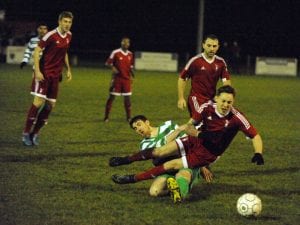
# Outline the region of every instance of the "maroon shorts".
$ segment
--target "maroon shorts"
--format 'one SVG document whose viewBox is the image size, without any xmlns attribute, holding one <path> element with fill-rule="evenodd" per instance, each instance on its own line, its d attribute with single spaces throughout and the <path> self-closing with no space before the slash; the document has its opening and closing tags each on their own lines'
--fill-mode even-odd
<svg viewBox="0 0 300 225">
<path fill-rule="evenodd" d="M 46 78 L 42 81 L 39 81 L 33 77 L 31 88 L 31 94 L 45 99 L 54 102 L 56 102 L 57 97 L 59 88 L 59 77 L 55 78 L 52 77 Z"/>
<path fill-rule="evenodd" d="M 193 95 L 189 95 L 188 100 L 188 108 L 190 115 L 190 117 L 194 119 L 199 117 L 196 115 L 199 114 L 200 108 L 201 105 L 209 100 L 210 99 L 206 99 L 208 98 Z"/>
<path fill-rule="evenodd" d="M 207 150 L 202 144 L 202 140 L 196 137 L 188 136 L 184 137 L 176 140 L 177 145 L 180 152 L 184 168 L 193 168 L 205 166 L 210 164 L 215 161 L 218 157 Z"/>
<path fill-rule="evenodd" d="M 116 77 L 111 80 L 110 93 L 111 95 L 122 96 L 130 96 L 132 93 L 131 87 L 131 83 L 132 81 L 127 79 Z"/>
</svg>

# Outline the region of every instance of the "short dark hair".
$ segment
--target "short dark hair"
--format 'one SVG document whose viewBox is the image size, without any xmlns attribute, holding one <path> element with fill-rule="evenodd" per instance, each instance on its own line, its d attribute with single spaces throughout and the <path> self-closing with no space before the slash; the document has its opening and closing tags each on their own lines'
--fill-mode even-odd
<svg viewBox="0 0 300 225">
<path fill-rule="evenodd" d="M 38 28 L 41 26 L 46 26 L 48 29 L 48 25 L 43 21 L 41 23 L 40 21 L 37 25 L 37 29 Z"/>
<path fill-rule="evenodd" d="M 203 40 L 203 43 L 205 43 L 205 42 L 208 38 L 214 40 L 218 40 L 219 42 L 219 38 L 214 34 L 209 34 L 205 36 Z"/>
<path fill-rule="evenodd" d="M 215 95 L 220 96 L 221 93 L 225 93 L 232 94 L 235 98 L 236 93 L 235 90 L 232 86 L 228 85 L 225 85 L 223 86 L 219 88 L 218 87 L 217 94 Z"/>
<path fill-rule="evenodd" d="M 132 127 L 133 123 L 137 122 L 139 120 L 145 121 L 144 122 L 148 120 L 144 115 L 136 115 L 138 116 L 134 116 L 129 122 L 129 124 L 132 129 L 134 127 Z"/>
<path fill-rule="evenodd" d="M 73 19 L 74 17 L 72 12 L 68 11 L 64 11 L 60 13 L 59 16 L 59 20 L 63 19 L 64 18 L 69 18 Z"/>
</svg>

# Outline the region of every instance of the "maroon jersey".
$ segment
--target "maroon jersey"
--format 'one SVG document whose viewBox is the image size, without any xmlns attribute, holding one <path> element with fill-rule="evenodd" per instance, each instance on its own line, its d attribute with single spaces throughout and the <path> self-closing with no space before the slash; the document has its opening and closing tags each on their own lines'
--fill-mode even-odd
<svg viewBox="0 0 300 225">
<path fill-rule="evenodd" d="M 215 95 L 217 83 L 220 78 L 224 81 L 230 79 L 230 75 L 227 69 L 227 66 L 223 58 L 216 56 L 210 61 L 204 57 L 203 53 L 190 59 L 182 71 L 180 75 L 181 78 L 186 80 L 191 78 L 191 90 L 190 95 L 194 95 L 208 100 L 213 98 Z"/>
<path fill-rule="evenodd" d="M 63 67 L 65 62 L 65 58 L 68 48 L 69 48 L 72 36 L 71 32 L 67 32 L 67 33 L 63 35 L 59 33 L 58 28 L 47 33 L 42 39 L 39 43 L 38 46 L 43 49 L 43 54 L 40 60 L 40 69 L 44 76 L 47 77 L 58 77 L 61 75 Z"/>
<path fill-rule="evenodd" d="M 134 61 L 133 53 L 132 52 L 128 50 L 125 52 L 120 48 L 113 51 L 112 52 L 109 58 L 107 59 L 106 64 L 115 66 L 119 72 L 119 73 L 115 75 L 118 76 L 121 78 L 127 79 L 129 80 L 131 76 L 131 69 L 133 69 Z"/>
<path fill-rule="evenodd" d="M 203 125 L 201 127 L 201 133 L 200 137 L 203 141 L 202 145 L 208 150 L 215 155 L 220 155 L 224 152 L 231 142 L 236 135 L 238 131 L 242 131 L 247 137 L 252 138 L 256 136 L 258 131 L 254 128 L 251 124 L 240 111 L 232 107 L 232 108 L 226 116 L 224 116 L 218 113 L 216 107 L 216 103 L 209 101 L 201 105 L 197 120 L 199 122 L 203 121 Z"/>
</svg>

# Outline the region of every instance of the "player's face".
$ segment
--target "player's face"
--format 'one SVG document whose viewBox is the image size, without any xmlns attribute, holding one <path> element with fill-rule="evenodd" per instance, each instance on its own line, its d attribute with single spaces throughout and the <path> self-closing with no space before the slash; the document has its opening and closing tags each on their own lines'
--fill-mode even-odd
<svg viewBox="0 0 300 225">
<path fill-rule="evenodd" d="M 69 18 L 65 17 L 60 20 L 59 21 L 59 27 L 61 32 L 64 33 L 68 33 L 66 32 L 70 31 L 72 24 L 72 18 Z"/>
<path fill-rule="evenodd" d="M 217 39 L 213 39 L 207 38 L 205 42 L 202 44 L 203 50 L 204 48 L 204 53 L 207 58 L 211 58 L 215 55 L 219 48 L 219 41 Z"/>
<path fill-rule="evenodd" d="M 124 50 L 128 50 L 130 46 L 130 39 L 126 38 L 124 38 L 123 40 L 122 38 L 121 44 L 121 48 Z"/>
<path fill-rule="evenodd" d="M 233 104 L 234 100 L 234 98 L 232 94 L 226 93 L 222 93 L 218 96 L 216 96 L 215 100 L 217 104 L 217 111 L 222 115 L 227 115 L 227 114 L 230 110 Z"/>
<path fill-rule="evenodd" d="M 42 26 L 44 25 L 40 26 L 37 28 L 38 35 L 41 39 L 48 31 L 48 27 L 46 26 Z"/>
<path fill-rule="evenodd" d="M 135 132 L 145 138 L 151 136 L 150 124 L 148 120 L 144 121 L 140 120 L 137 121 L 132 124 L 132 128 L 136 131 Z"/>
</svg>

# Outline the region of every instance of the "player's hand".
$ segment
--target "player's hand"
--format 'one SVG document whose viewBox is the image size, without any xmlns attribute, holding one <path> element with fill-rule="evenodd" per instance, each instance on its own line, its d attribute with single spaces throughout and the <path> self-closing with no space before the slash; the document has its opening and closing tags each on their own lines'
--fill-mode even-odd
<svg viewBox="0 0 300 225">
<path fill-rule="evenodd" d="M 35 78 L 39 81 L 43 81 L 44 79 L 44 78 L 43 74 L 39 71 L 37 72 L 36 70 L 35 74 Z"/>
<path fill-rule="evenodd" d="M 119 73 L 118 69 L 114 66 L 112 68 L 112 74 L 114 75 Z"/>
<path fill-rule="evenodd" d="M 208 167 L 201 167 L 200 169 L 200 173 L 201 175 L 206 181 L 207 182 L 209 183 L 212 182 L 213 178 L 213 174 Z"/>
<path fill-rule="evenodd" d="M 21 62 L 20 67 L 20 69 L 24 69 L 22 68 L 28 64 L 25 62 Z"/>
<path fill-rule="evenodd" d="M 68 82 L 72 80 L 72 74 L 70 70 L 68 70 L 66 75 L 67 79 Z"/>
<path fill-rule="evenodd" d="M 177 105 L 179 109 L 184 110 L 186 107 L 186 103 L 185 99 L 179 99 Z"/>
<path fill-rule="evenodd" d="M 251 162 L 254 163 L 256 163 L 258 165 L 264 165 L 264 160 L 262 154 L 258 153 L 255 153 L 253 157 L 252 158 Z"/>
</svg>

